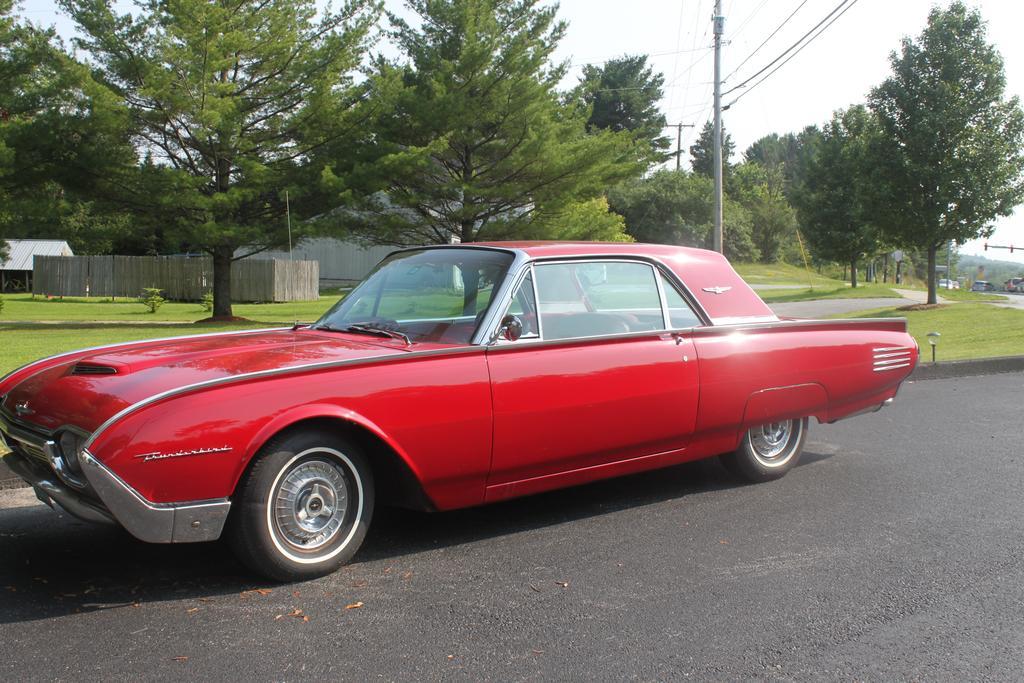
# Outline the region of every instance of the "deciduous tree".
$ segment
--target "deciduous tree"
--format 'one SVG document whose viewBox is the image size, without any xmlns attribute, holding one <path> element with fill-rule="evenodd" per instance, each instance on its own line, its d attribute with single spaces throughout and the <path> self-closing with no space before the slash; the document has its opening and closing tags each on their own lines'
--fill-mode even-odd
<svg viewBox="0 0 1024 683">
<path fill-rule="evenodd" d="M 805 185 L 797 197 L 803 231 L 812 252 L 820 259 L 849 263 L 851 271 L 851 287 L 857 287 L 857 264 L 866 256 L 877 251 L 880 243 L 879 232 L 875 219 L 877 207 L 872 203 L 874 176 L 872 150 L 878 138 L 878 125 L 873 114 L 860 104 L 843 111 L 837 111 L 823 129 L 816 153 L 808 165 Z"/>
<path fill-rule="evenodd" d="M 1006 99 L 1003 61 L 994 46 L 987 42 L 985 25 L 978 11 L 968 10 L 962 2 L 954 2 L 946 9 L 932 9 L 925 29 L 916 40 L 905 38 L 899 51 L 891 54 L 892 75 L 869 95 L 871 107 L 878 115 L 884 136 L 873 181 L 886 193 L 877 204 L 885 231 L 901 244 L 928 250 L 928 303 L 936 303 L 935 252 L 951 240 L 961 244 L 970 239 L 991 234 L 993 220 L 1009 214 L 1024 198 L 1022 143 L 1024 139 L 1024 117 L 1016 97 Z"/>
<path fill-rule="evenodd" d="M 737 166 L 734 170 L 731 196 L 750 213 L 751 225 L 751 238 L 759 250 L 761 262 L 772 263 L 778 261 L 787 245 L 794 241 L 797 222 L 796 213 L 784 194 L 785 182 L 784 166 L 766 167 L 755 161 L 748 161 Z"/>
<path fill-rule="evenodd" d="M 641 242 L 665 243 L 704 248 L 710 248 L 712 239 L 713 185 L 708 178 L 694 173 L 660 170 L 647 177 L 624 183 L 609 192 L 609 202 L 613 210 L 624 216 L 627 232 Z M 744 207 L 726 197 L 723 209 L 725 226 L 724 235 L 724 252 L 731 260 L 748 262 L 757 260 L 760 255 L 751 238 L 751 216 Z"/>
</svg>

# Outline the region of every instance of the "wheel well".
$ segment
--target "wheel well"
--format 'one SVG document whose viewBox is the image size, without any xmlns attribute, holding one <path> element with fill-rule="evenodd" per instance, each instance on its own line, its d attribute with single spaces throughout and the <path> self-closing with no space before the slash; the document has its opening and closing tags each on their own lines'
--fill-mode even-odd
<svg viewBox="0 0 1024 683">
<path fill-rule="evenodd" d="M 316 428 L 334 432 L 354 441 L 362 450 L 373 471 L 377 499 L 378 503 L 419 510 L 433 510 L 434 507 L 417 478 L 399 454 L 387 443 L 377 435 L 360 425 L 340 418 L 326 417 L 305 419 L 291 424 L 270 437 L 266 442 L 291 432 L 309 428 Z M 254 458 L 246 467 L 251 467 Z"/>
</svg>

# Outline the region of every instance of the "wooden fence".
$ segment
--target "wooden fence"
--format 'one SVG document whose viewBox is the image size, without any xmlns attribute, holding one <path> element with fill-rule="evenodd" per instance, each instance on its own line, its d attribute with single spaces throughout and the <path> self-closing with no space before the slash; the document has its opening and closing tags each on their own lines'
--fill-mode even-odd
<svg viewBox="0 0 1024 683">
<path fill-rule="evenodd" d="M 59 296 L 138 297 L 144 288 L 155 287 L 163 290 L 163 295 L 170 300 L 198 300 L 213 287 L 213 259 L 205 258 L 130 256 L 34 256 L 33 294 Z M 257 260 L 245 259 L 232 263 L 232 300 L 243 302 L 282 302 L 318 299 L 319 264 L 315 261 Z"/>
</svg>

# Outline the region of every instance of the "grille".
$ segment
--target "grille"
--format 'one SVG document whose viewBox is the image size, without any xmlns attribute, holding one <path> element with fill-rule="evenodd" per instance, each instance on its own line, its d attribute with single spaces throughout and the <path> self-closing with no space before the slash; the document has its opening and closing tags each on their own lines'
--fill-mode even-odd
<svg viewBox="0 0 1024 683">
<path fill-rule="evenodd" d="M 905 347 L 882 347 L 873 349 L 873 369 L 876 373 L 908 367 L 911 365 L 911 359 L 912 349 Z"/>
</svg>

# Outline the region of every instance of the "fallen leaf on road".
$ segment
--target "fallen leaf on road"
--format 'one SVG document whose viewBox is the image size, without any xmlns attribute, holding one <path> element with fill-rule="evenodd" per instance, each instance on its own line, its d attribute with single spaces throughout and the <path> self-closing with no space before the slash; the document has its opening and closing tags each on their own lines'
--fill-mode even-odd
<svg viewBox="0 0 1024 683">
<path fill-rule="evenodd" d="M 358 609 L 363 608 L 364 604 L 361 600 L 353 603 L 346 605 L 344 609 L 348 610 L 353 609 Z"/>
<path fill-rule="evenodd" d="M 411 571 L 407 571 L 402 574 L 402 578 L 403 580 L 407 580 L 411 578 L 413 576 L 413 572 Z"/>
<path fill-rule="evenodd" d="M 176 656 L 171 658 L 172 661 L 180 662 L 184 662 L 188 661 L 189 657 L 187 656 Z"/>
<path fill-rule="evenodd" d="M 185 611 L 189 614 L 192 614 L 198 612 L 199 610 L 198 606 L 187 610 Z"/>
<path fill-rule="evenodd" d="M 207 597 L 200 597 L 198 600 L 201 602 L 206 603 L 213 602 L 214 600 L 213 598 Z"/>
<path fill-rule="evenodd" d="M 565 581 L 555 581 L 556 584 L 564 588 L 568 588 L 569 584 L 569 582 Z"/>
<path fill-rule="evenodd" d="M 272 589 L 262 588 L 258 588 L 256 589 L 245 590 L 240 593 L 240 595 L 245 596 L 255 594 L 262 596 L 268 595 L 272 593 Z"/>
<path fill-rule="evenodd" d="M 538 593 L 542 592 L 541 589 L 536 586 L 532 584 L 528 584 L 531 589 Z"/>
<path fill-rule="evenodd" d="M 368 581 L 364 580 L 358 580 L 360 581 L 356 581 L 352 582 L 351 586 L 355 588 L 360 588 L 365 587 L 368 585 Z"/>
<path fill-rule="evenodd" d="M 535 654 L 542 654 L 546 651 L 542 650 L 533 649 L 532 652 Z"/>
<path fill-rule="evenodd" d="M 297 591 L 293 591 L 292 595 L 297 598 L 300 597 L 300 592 L 296 590 Z"/>
</svg>

